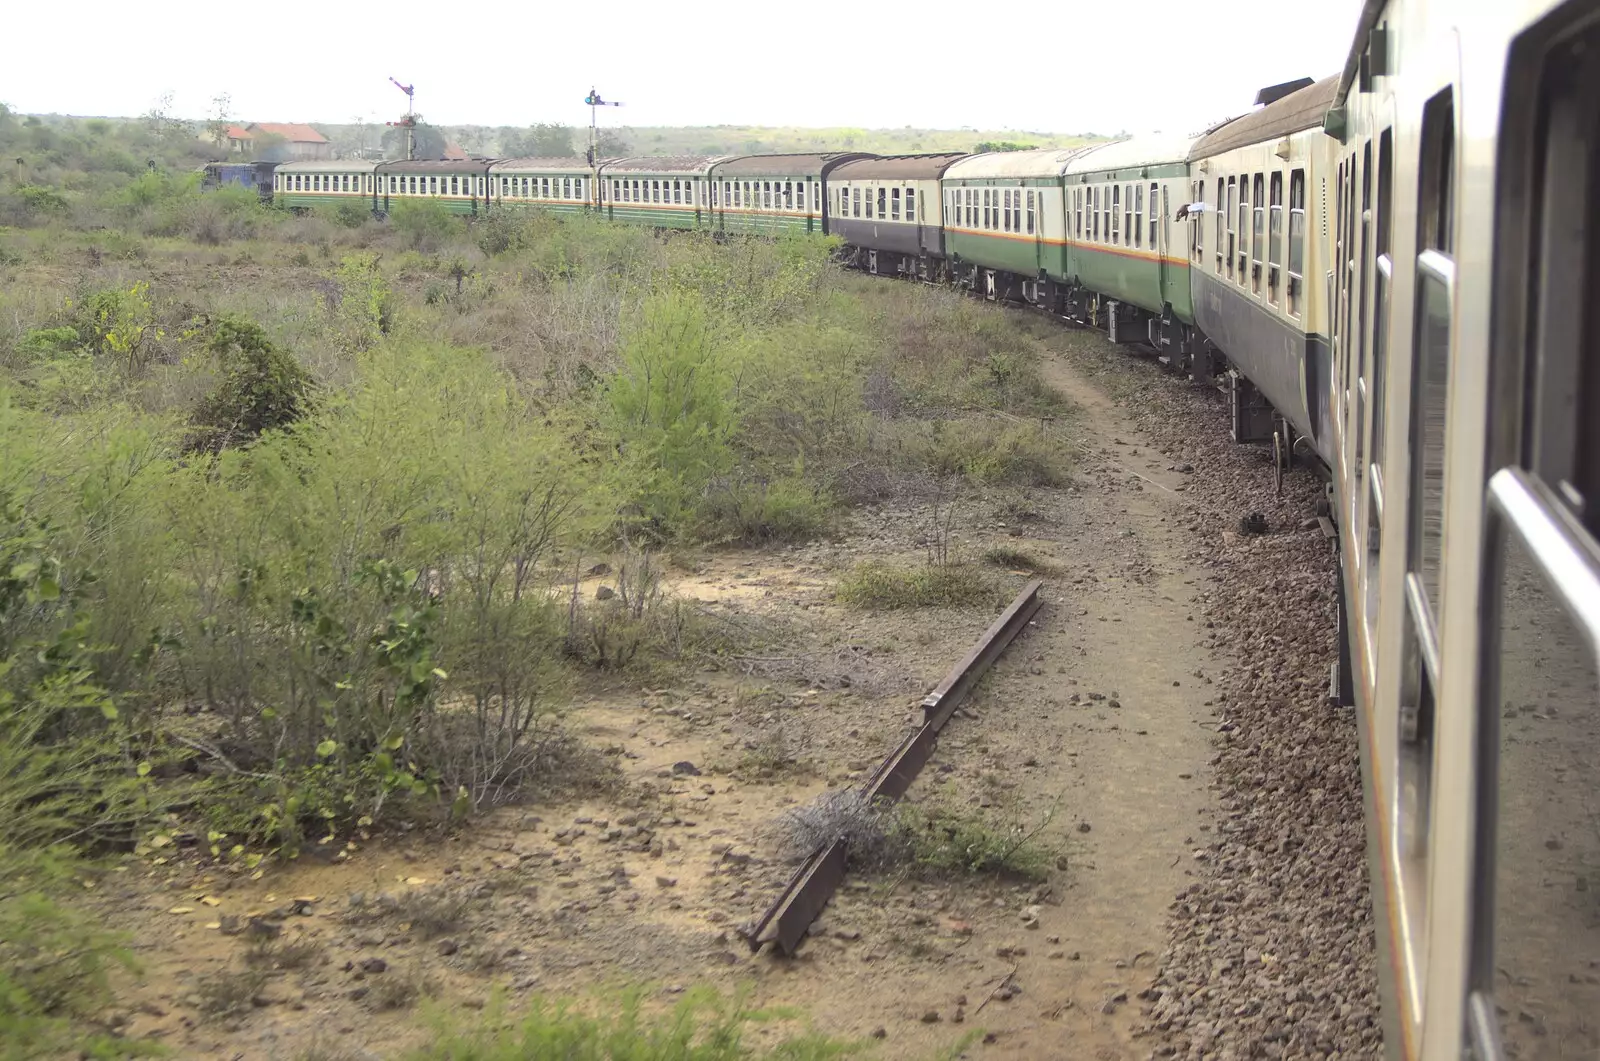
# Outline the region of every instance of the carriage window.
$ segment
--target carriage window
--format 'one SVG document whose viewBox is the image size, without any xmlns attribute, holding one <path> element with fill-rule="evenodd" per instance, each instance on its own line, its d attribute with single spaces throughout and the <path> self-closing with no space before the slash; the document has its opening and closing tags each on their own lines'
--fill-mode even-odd
<svg viewBox="0 0 1600 1061">
<path fill-rule="evenodd" d="M 852 203 L 851 212 L 851 217 L 858 218 L 861 216 L 861 209 L 862 191 L 860 187 L 855 187 L 852 191 L 851 199 Z"/>
<path fill-rule="evenodd" d="M 916 223 L 917 219 L 916 198 L 915 188 L 910 187 L 905 188 L 905 209 L 906 221 L 909 223 Z"/>
<path fill-rule="evenodd" d="M 890 202 L 890 219 L 894 221 L 900 221 L 901 205 L 901 198 L 902 190 L 898 187 L 891 189 Z"/>
<path fill-rule="evenodd" d="M 1153 182 L 1150 187 L 1149 216 L 1149 244 L 1152 249 L 1158 248 L 1157 230 L 1158 222 L 1170 215 L 1166 208 L 1167 191 Z M 1161 200 L 1161 205 L 1158 210 L 1157 198 L 1159 193 Z"/>
<path fill-rule="evenodd" d="M 1130 185 L 1125 188 L 1123 201 L 1124 211 L 1122 230 L 1122 237 L 1126 245 L 1131 245 L 1133 237 L 1135 210 L 1134 199 L 1135 195 L 1135 186 Z"/>
<path fill-rule="evenodd" d="M 880 186 L 877 190 L 877 204 L 876 217 L 881 220 L 887 217 L 887 189 Z"/>
<path fill-rule="evenodd" d="M 1241 234 L 1236 226 L 1240 215 L 1235 212 L 1239 194 L 1238 181 L 1233 176 L 1227 180 L 1227 203 L 1226 274 L 1231 281 L 1235 276 L 1235 256 L 1238 240 Z"/>
<path fill-rule="evenodd" d="M 1253 205 L 1252 216 L 1251 286 L 1253 294 L 1260 295 L 1262 283 L 1262 262 L 1265 239 L 1265 217 L 1266 207 L 1262 174 L 1256 174 L 1253 179 L 1252 200 Z"/>
<path fill-rule="evenodd" d="M 1144 189 L 1141 185 L 1136 187 L 1135 192 L 1133 236 L 1133 245 L 1137 248 L 1143 247 Z"/>
<path fill-rule="evenodd" d="M 1268 226 L 1268 292 L 1269 300 L 1272 304 L 1277 305 L 1280 282 L 1280 269 L 1282 262 L 1283 218 L 1283 181 L 1281 172 L 1273 172 L 1270 177 L 1270 214 Z"/>
<path fill-rule="evenodd" d="M 1074 223 L 1076 238 L 1081 240 L 1084 234 L 1083 219 L 1083 190 L 1080 188 L 1075 190 L 1074 205 L 1075 219 Z"/>
<path fill-rule="evenodd" d="M 1116 245 L 1120 239 L 1121 200 L 1122 186 L 1114 185 L 1111 189 L 1108 224 L 1109 242 Z"/>
<path fill-rule="evenodd" d="M 1036 193 L 1031 189 L 1026 192 L 1026 228 L 1027 234 L 1035 234 L 1035 223 Z"/>
</svg>

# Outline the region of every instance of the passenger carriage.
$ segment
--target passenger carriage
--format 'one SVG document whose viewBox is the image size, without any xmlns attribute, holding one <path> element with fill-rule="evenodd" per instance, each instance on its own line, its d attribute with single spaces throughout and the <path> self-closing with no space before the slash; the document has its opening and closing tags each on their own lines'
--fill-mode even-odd
<svg viewBox="0 0 1600 1061">
<path fill-rule="evenodd" d="M 953 276 L 960 283 L 993 299 L 1053 303 L 1069 278 L 1062 183 L 1067 164 L 1085 148 L 1036 150 L 975 155 L 949 165 L 941 182 L 947 251 Z"/>
<path fill-rule="evenodd" d="M 572 157 L 529 157 L 496 160 L 489 167 L 490 204 L 492 208 L 537 208 L 560 214 L 582 213 L 593 205 L 596 192 L 591 168 L 584 159 Z"/>
<path fill-rule="evenodd" d="M 1600 341 L 1593 295 L 1600 277 L 1600 7 L 1576 0 L 1394 0 L 1367 4 L 1325 123 L 1336 158 L 1330 178 L 1333 384 L 1327 396 L 1347 631 L 1340 697 L 1354 703 L 1361 736 L 1386 1038 L 1392 1056 L 1438 1061 L 1600 1057 L 1600 430 Z"/>
<path fill-rule="evenodd" d="M 601 208 L 608 219 L 660 228 L 708 228 L 712 219 L 710 179 L 711 168 L 727 156 L 627 157 L 602 164 L 600 175 Z"/>
<path fill-rule="evenodd" d="M 826 187 L 828 214 L 827 232 L 845 242 L 849 264 L 870 272 L 940 281 L 946 273 L 940 178 L 951 164 L 968 156 L 964 153 L 939 153 L 868 158 L 841 164 L 830 173 Z"/>
<path fill-rule="evenodd" d="M 835 166 L 870 155 L 857 152 L 810 153 L 735 157 L 715 163 L 712 171 L 711 206 L 714 227 L 718 232 L 773 235 L 825 232 L 823 185 Z"/>
<path fill-rule="evenodd" d="M 1338 85 L 1337 76 L 1313 84 L 1309 79 L 1263 90 L 1263 108 L 1209 130 L 1191 149 L 1187 244 L 1195 324 L 1232 363 L 1233 434 L 1237 441 L 1275 438 L 1285 463 L 1300 441 L 1331 467 L 1333 462 L 1329 399 L 1332 375 L 1329 322 L 1327 210 L 1333 151 L 1321 125 Z"/>
<path fill-rule="evenodd" d="M 1071 281 L 1060 313 L 1104 327 L 1113 342 L 1147 342 L 1159 349 L 1185 350 L 1192 322 L 1187 251 L 1173 242 L 1174 203 L 1181 205 L 1187 189 L 1188 152 L 1194 138 L 1157 135 L 1094 145 L 1074 155 L 1064 173 L 1065 212 L 1067 216 L 1065 276 Z"/>
<path fill-rule="evenodd" d="M 439 203 L 452 212 L 475 215 L 489 207 L 488 181 L 491 159 L 456 160 L 434 159 L 388 162 L 379 164 L 375 175 L 377 179 L 376 209 L 386 215 L 397 203 L 405 200 L 428 199 Z"/>
<path fill-rule="evenodd" d="M 272 179 L 273 201 L 293 209 L 308 209 L 338 205 L 343 202 L 361 202 L 370 205 L 374 202 L 374 174 L 380 163 L 359 160 L 349 161 L 323 160 L 285 163 L 277 166 Z"/>
</svg>

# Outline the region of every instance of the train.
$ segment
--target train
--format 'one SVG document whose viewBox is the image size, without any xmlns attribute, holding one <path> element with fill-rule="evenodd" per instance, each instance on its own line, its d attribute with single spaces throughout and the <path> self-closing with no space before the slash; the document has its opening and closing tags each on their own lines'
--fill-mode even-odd
<svg viewBox="0 0 1600 1061">
<path fill-rule="evenodd" d="M 1302 459 L 1324 471 L 1339 560 L 1340 659 L 1330 663 L 1329 710 L 1353 710 L 1360 743 L 1386 1052 L 1404 1060 L 1600 1058 L 1600 425 L 1600 108 L 1600 2 L 1589 0 L 1365 0 L 1345 66 L 1333 76 L 1264 88 L 1253 111 L 1189 137 L 1132 138 L 1061 150 L 881 157 L 862 152 L 653 158 L 290 163 L 274 168 L 271 194 L 293 208 L 355 200 L 380 215 L 421 196 L 468 215 L 520 209 L 595 213 L 619 222 L 733 234 L 823 233 L 838 239 L 845 262 L 868 272 L 960 286 L 994 301 L 1030 305 L 1153 352 L 1174 371 L 1227 388 L 1234 438 L 1270 443 L 1277 468 Z"/>
</svg>

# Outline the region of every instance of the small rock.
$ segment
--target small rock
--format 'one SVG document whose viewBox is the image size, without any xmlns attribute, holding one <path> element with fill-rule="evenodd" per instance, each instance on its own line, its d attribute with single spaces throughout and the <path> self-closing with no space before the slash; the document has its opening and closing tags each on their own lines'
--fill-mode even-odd
<svg viewBox="0 0 1600 1061">
<path fill-rule="evenodd" d="M 458 943 L 452 939 L 442 939 L 437 945 L 437 951 L 440 956 L 447 957 L 451 956 L 457 953 L 459 949 Z"/>
<path fill-rule="evenodd" d="M 1077 827 L 1077 831 L 1082 834 L 1086 834 L 1091 832 L 1091 825 L 1087 822 L 1080 822 Z"/>
<path fill-rule="evenodd" d="M 370 957 L 362 961 L 359 967 L 362 972 L 370 974 L 377 974 L 385 972 L 388 967 L 386 960 L 378 957 Z"/>
<path fill-rule="evenodd" d="M 655 882 L 659 888 L 665 889 L 675 887 L 677 883 L 677 879 L 672 877 L 662 876 L 659 875 L 655 877 Z"/>
<path fill-rule="evenodd" d="M 672 773 L 676 775 L 701 776 L 701 770 L 691 761 L 687 760 L 683 760 L 674 763 L 671 769 Z"/>
<path fill-rule="evenodd" d="M 594 565 L 588 570 L 587 574 L 592 577 L 602 577 L 612 573 L 612 567 L 608 563 L 602 562 Z"/>
<path fill-rule="evenodd" d="M 613 599 L 616 595 L 615 590 L 611 587 L 603 585 L 597 588 L 595 594 L 595 599 L 601 601 Z"/>
<path fill-rule="evenodd" d="M 920 1019 L 922 1023 L 930 1024 L 939 1022 L 941 1018 L 937 1011 L 931 1009 L 924 1012 Z"/>
<path fill-rule="evenodd" d="M 871 1034 L 873 1038 L 881 1040 L 886 1038 L 887 1034 L 886 1028 L 882 1026 L 877 1026 Z"/>
</svg>

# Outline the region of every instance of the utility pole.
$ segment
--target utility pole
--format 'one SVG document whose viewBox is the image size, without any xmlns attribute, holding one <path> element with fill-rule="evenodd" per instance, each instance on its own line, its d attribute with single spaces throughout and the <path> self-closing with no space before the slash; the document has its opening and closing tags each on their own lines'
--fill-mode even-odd
<svg viewBox="0 0 1600 1061">
<path fill-rule="evenodd" d="M 414 91 L 414 85 L 406 85 L 401 83 L 391 75 L 389 79 L 393 84 L 407 95 L 408 101 L 407 113 L 399 123 L 389 122 L 391 126 L 398 124 L 405 129 L 406 139 L 406 161 L 412 161 L 414 157 L 414 130 L 415 126 Z"/>
<path fill-rule="evenodd" d="M 592 88 L 584 102 L 591 108 L 590 144 L 587 153 L 587 159 L 593 173 L 592 183 L 595 204 L 598 208 L 600 201 L 600 191 L 598 173 L 598 165 L 597 114 L 598 108 L 603 106 L 620 107 L 623 103 L 604 101 L 596 89 Z"/>
</svg>

